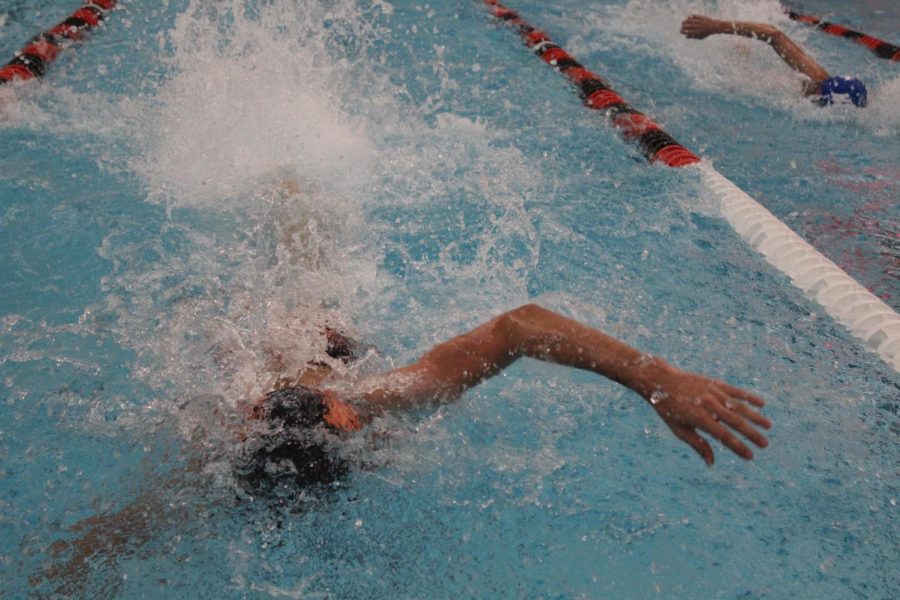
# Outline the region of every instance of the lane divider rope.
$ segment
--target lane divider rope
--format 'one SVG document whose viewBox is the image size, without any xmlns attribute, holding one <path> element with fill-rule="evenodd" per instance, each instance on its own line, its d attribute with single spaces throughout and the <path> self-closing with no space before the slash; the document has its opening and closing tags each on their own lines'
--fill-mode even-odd
<svg viewBox="0 0 900 600">
<path fill-rule="evenodd" d="M 526 45 L 548 64 L 562 72 L 578 89 L 585 106 L 592 109 L 604 112 L 613 126 L 620 130 L 624 138 L 636 142 L 645 157 L 651 162 L 661 162 L 672 167 L 680 167 L 697 163 L 701 159 L 680 144 L 651 119 L 631 106 L 620 96 L 598 75 L 586 69 L 562 48 L 553 42 L 548 35 L 521 18 L 518 13 L 504 6 L 497 0 L 483 0 L 491 9 L 492 14 L 497 18 L 516 27 Z"/>
<path fill-rule="evenodd" d="M 840 25 L 824 21 L 817 17 L 787 10 L 785 11 L 790 19 L 812 25 L 825 32 L 835 36 L 851 39 L 857 43 L 870 49 L 876 56 L 900 63 L 900 47 L 874 37 L 852 30 Z"/>
<path fill-rule="evenodd" d="M 719 199 L 723 216 L 738 234 L 764 257 L 768 263 L 789 277 L 794 285 L 811 296 L 836 320 L 844 325 L 871 350 L 900 374 L 900 318 L 894 310 L 857 282 L 798 235 L 750 196 L 721 174 L 707 161 L 703 161 L 676 142 L 647 117 L 631 108 L 600 77 L 586 69 L 542 32 L 496 0 L 482 0 L 490 7 L 494 16 L 517 27 L 526 44 L 546 62 L 563 72 L 579 89 L 587 108 L 607 111 L 613 124 L 623 130 L 625 138 L 636 139 L 650 162 L 659 161 L 674 167 L 696 165 L 705 184 Z M 663 144 L 656 145 L 655 140 L 665 140 Z M 649 123 L 653 128 L 642 128 Z"/>
<path fill-rule="evenodd" d="M 764 256 L 767 262 L 788 276 L 794 285 L 811 296 L 837 321 L 843 324 L 871 350 L 900 374 L 900 316 L 889 306 L 857 282 L 798 235 L 750 196 L 721 174 L 707 160 L 697 165 L 705 183 L 719 198 L 723 216 L 742 238 Z"/>
<path fill-rule="evenodd" d="M 82 39 L 84 34 L 94 29 L 105 19 L 107 12 L 117 6 L 117 0 L 85 0 L 83 6 L 74 12 L 65 20 L 31 39 L 28 44 L 16 53 L 14 58 L 0 69 L 0 85 L 17 80 L 28 80 L 41 77 L 45 74 L 47 67 L 57 58 L 61 51 L 73 43 Z"/>
</svg>

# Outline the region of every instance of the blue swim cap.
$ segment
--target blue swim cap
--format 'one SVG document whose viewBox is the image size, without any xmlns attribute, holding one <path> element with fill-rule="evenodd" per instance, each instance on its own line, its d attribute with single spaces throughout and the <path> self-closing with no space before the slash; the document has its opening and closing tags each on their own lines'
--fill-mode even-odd
<svg viewBox="0 0 900 600">
<path fill-rule="evenodd" d="M 838 103 L 847 104 L 851 103 L 858 107 L 865 107 L 867 104 L 867 91 L 865 86 L 862 82 L 855 78 L 840 76 L 835 76 L 827 79 L 822 82 L 820 88 L 820 102 L 823 106 L 837 102 Z"/>
</svg>

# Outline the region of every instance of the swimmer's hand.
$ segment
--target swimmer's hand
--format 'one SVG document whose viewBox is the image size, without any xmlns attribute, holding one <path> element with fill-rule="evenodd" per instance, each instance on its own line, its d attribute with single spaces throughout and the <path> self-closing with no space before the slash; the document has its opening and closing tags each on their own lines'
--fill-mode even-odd
<svg viewBox="0 0 900 600">
<path fill-rule="evenodd" d="M 727 33 L 729 28 L 726 22 L 700 15 L 691 15 L 682 22 L 680 32 L 687 37 L 691 39 L 704 39 L 710 35 L 718 33 Z"/>
<path fill-rule="evenodd" d="M 753 453 L 732 431 L 739 433 L 760 448 L 767 448 L 768 440 L 757 428 L 770 429 L 772 422 L 749 406 L 760 408 L 764 406 L 763 400 L 738 388 L 717 380 L 679 370 L 666 364 L 661 374 L 655 378 L 649 393 L 642 394 L 677 437 L 692 447 L 710 467 L 715 462 L 712 447 L 697 431 L 703 431 L 719 441 L 739 456 L 748 460 L 753 459 Z"/>
</svg>

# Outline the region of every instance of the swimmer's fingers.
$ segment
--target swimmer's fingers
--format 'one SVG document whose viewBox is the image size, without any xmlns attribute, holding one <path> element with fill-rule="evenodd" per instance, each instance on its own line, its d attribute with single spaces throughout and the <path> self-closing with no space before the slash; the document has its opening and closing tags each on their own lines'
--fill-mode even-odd
<svg viewBox="0 0 900 600">
<path fill-rule="evenodd" d="M 714 33 L 711 24 L 713 20 L 707 17 L 700 15 L 691 15 L 682 22 L 680 32 L 687 37 L 693 39 L 703 39 Z"/>
<path fill-rule="evenodd" d="M 690 38 L 695 37 L 693 28 L 687 19 L 682 24 L 680 29 L 680 33 Z"/>
<path fill-rule="evenodd" d="M 696 16 L 692 15 L 684 20 L 681 25 L 680 32 L 681 33 L 689 37 L 694 37 L 697 32 L 696 21 Z"/>
<path fill-rule="evenodd" d="M 750 460 L 754 457 L 751 450 L 732 433 L 717 420 L 711 416 L 699 427 L 705 431 L 737 455 L 746 460 Z M 723 417 L 719 416 L 720 420 Z"/>
<path fill-rule="evenodd" d="M 693 428 L 681 425 L 672 425 L 670 427 L 675 435 L 680 439 L 692 447 L 700 456 L 708 466 L 714 465 L 714 454 L 712 449 L 708 442 L 701 437 Z"/>
<path fill-rule="evenodd" d="M 730 385 L 724 382 L 716 380 L 716 384 L 722 391 L 731 396 L 760 408 L 765 407 L 765 401 L 762 399 L 739 388 Z"/>
<path fill-rule="evenodd" d="M 772 425 L 771 420 L 765 417 L 742 402 L 734 400 L 732 396 L 718 390 L 715 395 L 725 407 L 736 412 L 754 424 L 765 429 L 770 429 Z"/>
<path fill-rule="evenodd" d="M 742 414 L 735 410 L 741 404 L 731 401 L 723 404 L 720 400 L 718 407 L 714 407 L 715 415 L 714 419 L 724 423 L 739 433 L 759 447 L 764 448 L 768 446 L 768 440 L 746 420 Z"/>
</svg>

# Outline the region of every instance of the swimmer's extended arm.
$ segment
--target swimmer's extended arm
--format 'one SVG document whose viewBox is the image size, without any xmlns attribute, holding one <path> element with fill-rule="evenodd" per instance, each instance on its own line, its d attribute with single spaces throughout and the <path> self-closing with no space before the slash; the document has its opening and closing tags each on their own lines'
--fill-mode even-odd
<svg viewBox="0 0 900 600">
<path fill-rule="evenodd" d="M 167 480 L 146 482 L 146 491 L 118 511 L 96 515 L 82 520 L 68 529 L 79 535 L 74 539 L 56 541 L 48 547 L 52 561 L 30 577 L 30 582 L 39 597 L 86 597 L 85 591 L 94 571 L 112 567 L 121 559 L 133 554 L 163 530 L 183 529 L 185 523 L 194 517 L 195 507 L 181 499 L 184 490 L 194 490 L 201 464 L 196 460 L 170 474 Z"/>
<path fill-rule="evenodd" d="M 679 438 L 694 448 L 710 466 L 714 459 L 712 448 L 696 431 L 706 432 L 743 458 L 750 459 L 754 455 L 730 430 L 741 434 L 759 447 L 767 447 L 768 441 L 754 426 L 768 429 L 772 423 L 747 405 L 762 407 L 765 403 L 755 396 L 719 381 L 679 370 L 659 358 L 645 354 L 595 329 L 536 305 L 529 304 L 510 311 L 464 334 L 433 348 L 416 363 L 389 373 L 365 394 L 368 401 L 379 406 L 397 408 L 414 407 L 437 399 L 453 401 L 467 389 L 496 374 L 520 357 L 525 356 L 594 372 L 628 387 L 644 397 Z"/>
<path fill-rule="evenodd" d="M 771 25 L 762 23 L 727 21 L 715 19 L 700 15 L 692 15 L 683 21 L 680 32 L 687 37 L 693 39 L 703 39 L 713 34 L 731 34 L 758 39 L 768 43 L 783 60 L 794 69 L 810 78 L 812 85 L 807 87 L 807 94 L 814 94 L 819 84 L 830 76 L 828 72 L 811 58 L 803 49 L 777 28 Z"/>
</svg>

